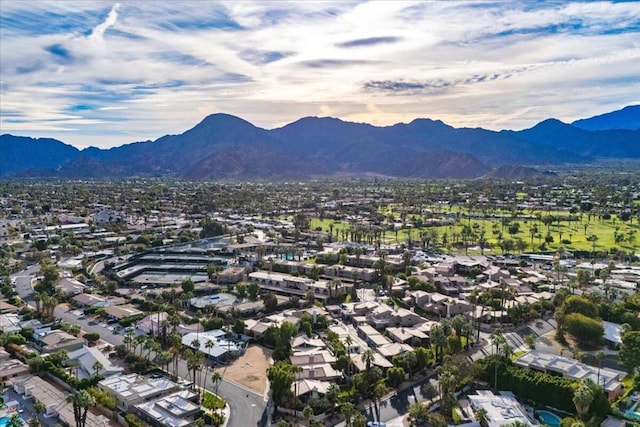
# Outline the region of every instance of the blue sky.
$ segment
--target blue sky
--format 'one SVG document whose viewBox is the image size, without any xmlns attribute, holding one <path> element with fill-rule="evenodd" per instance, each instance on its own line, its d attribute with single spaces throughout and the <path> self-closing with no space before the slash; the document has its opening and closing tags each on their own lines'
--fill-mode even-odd
<svg viewBox="0 0 640 427">
<path fill-rule="evenodd" d="M 305 116 L 331 116 L 350 121 L 387 125 L 425 117 L 442 120 L 451 125 L 497 129 L 523 129 L 551 116 L 568 122 L 640 103 L 640 2 L 435 1 L 259 1 L 78 1 L 0 0 L 0 133 L 53 137 L 80 147 L 108 147 L 183 132 L 216 111 L 237 115 L 263 128 L 278 127 Z"/>
</svg>

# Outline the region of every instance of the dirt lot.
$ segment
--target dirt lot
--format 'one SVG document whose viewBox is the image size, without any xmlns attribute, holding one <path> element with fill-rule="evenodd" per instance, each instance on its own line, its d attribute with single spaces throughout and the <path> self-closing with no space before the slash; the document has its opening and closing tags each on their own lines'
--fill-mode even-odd
<svg viewBox="0 0 640 427">
<path fill-rule="evenodd" d="M 267 387 L 267 382 L 266 371 L 269 366 L 271 351 L 263 347 L 256 345 L 250 345 L 244 354 L 230 365 L 222 368 L 217 369 L 223 376 L 261 394 L 265 392 Z"/>
</svg>

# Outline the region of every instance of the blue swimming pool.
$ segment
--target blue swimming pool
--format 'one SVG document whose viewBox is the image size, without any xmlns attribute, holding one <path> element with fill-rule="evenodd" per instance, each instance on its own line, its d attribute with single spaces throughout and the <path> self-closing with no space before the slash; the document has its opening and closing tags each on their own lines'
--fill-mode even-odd
<svg viewBox="0 0 640 427">
<path fill-rule="evenodd" d="M 631 410 L 627 410 L 625 413 L 625 416 L 634 420 L 640 421 L 640 413 Z"/>
<path fill-rule="evenodd" d="M 561 422 L 561 419 L 555 414 L 551 412 L 542 410 L 544 411 L 538 411 L 537 414 L 539 420 L 545 424 L 551 427 L 559 427 Z"/>
<path fill-rule="evenodd" d="M 5 417 L 0 418 L 0 427 L 4 427 L 8 425 L 10 421 L 10 417 L 5 416 Z M 24 420 L 21 419 L 21 420 L 24 426 Z"/>
</svg>

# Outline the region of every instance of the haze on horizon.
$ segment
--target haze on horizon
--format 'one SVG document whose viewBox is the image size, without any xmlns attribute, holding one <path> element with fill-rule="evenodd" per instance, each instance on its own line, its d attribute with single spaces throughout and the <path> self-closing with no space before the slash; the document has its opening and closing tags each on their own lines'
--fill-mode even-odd
<svg viewBox="0 0 640 427">
<path fill-rule="evenodd" d="M 640 102 L 640 3 L 626 2 L 432 1 L 252 2 L 183 1 L 179 2 L 34 1 L 2 0 L 0 11 L 0 132 L 37 137 L 52 137 L 79 147 L 109 147 L 183 132 L 211 113 L 222 112 L 236 115 L 264 128 L 279 127 L 305 116 L 331 116 L 350 121 L 387 125 L 423 117 L 442 120 L 450 125 L 496 129 L 523 129 L 552 116 L 567 122 L 615 110 Z"/>
</svg>

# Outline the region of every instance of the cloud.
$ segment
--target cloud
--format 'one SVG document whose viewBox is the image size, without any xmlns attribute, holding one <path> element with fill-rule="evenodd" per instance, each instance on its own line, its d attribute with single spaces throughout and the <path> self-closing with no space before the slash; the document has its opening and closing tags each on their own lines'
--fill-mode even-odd
<svg viewBox="0 0 640 427">
<path fill-rule="evenodd" d="M 402 37 L 387 36 L 385 37 L 372 37 L 352 40 L 344 42 L 336 43 L 337 47 L 347 48 L 367 46 L 373 46 L 383 44 L 389 44 L 396 43 L 402 40 Z"/>
<path fill-rule="evenodd" d="M 420 1 L 368 2 L 352 1 L 318 2 L 213 1 L 182 2 L 122 0 L 118 3 L 53 1 L 39 2 L 3 1 L 0 11 L 0 52 L 2 125 L 31 135 L 56 137 L 56 129 L 66 129 L 62 139 L 73 144 L 119 144 L 184 131 L 212 112 L 229 112 L 268 128 L 319 113 L 382 125 L 427 116 L 455 125 L 524 128 L 551 115 L 569 121 L 639 102 L 640 84 L 636 71 L 640 53 L 637 40 L 640 35 L 640 9 L 636 4 L 604 1 L 526 2 L 428 2 Z"/>
<path fill-rule="evenodd" d="M 379 61 L 366 60 L 362 60 L 332 59 L 317 59 L 315 60 L 301 61 L 300 64 L 306 67 L 313 68 L 336 68 L 353 66 L 368 65 Z"/>
<path fill-rule="evenodd" d="M 104 21 L 95 27 L 93 29 L 89 37 L 90 40 L 99 42 L 103 39 L 105 31 L 116 24 L 118 17 L 118 10 L 120 7 L 120 3 L 116 3 L 112 8 L 107 17 Z"/>
<path fill-rule="evenodd" d="M 240 52 L 239 55 L 241 58 L 255 65 L 262 65 L 272 63 L 288 57 L 293 55 L 295 53 L 291 52 L 267 51 L 263 51 L 252 49 L 247 49 Z"/>
</svg>

